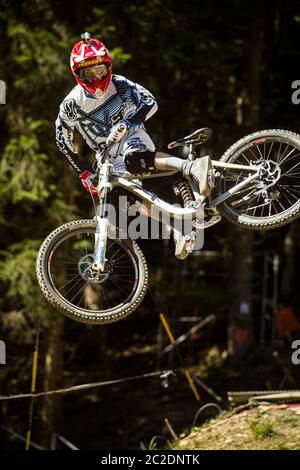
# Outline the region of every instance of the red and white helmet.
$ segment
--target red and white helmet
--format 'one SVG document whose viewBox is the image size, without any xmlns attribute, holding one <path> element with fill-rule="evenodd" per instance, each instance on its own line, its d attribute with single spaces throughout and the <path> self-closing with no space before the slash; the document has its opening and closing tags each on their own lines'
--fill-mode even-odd
<svg viewBox="0 0 300 470">
<path fill-rule="evenodd" d="M 105 93 L 111 81 L 112 73 L 112 60 L 106 47 L 99 39 L 91 38 L 89 33 L 85 33 L 80 36 L 84 39 L 83 40 L 75 44 L 72 50 L 70 58 L 70 66 L 73 74 L 78 84 L 79 84 L 90 94 L 99 97 Z"/>
</svg>

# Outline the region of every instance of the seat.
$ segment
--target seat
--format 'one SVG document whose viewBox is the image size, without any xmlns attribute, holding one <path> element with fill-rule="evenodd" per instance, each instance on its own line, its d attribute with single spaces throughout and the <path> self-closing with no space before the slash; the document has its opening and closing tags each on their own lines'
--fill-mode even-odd
<svg viewBox="0 0 300 470">
<path fill-rule="evenodd" d="M 210 128 L 204 127 L 206 128 L 202 128 L 195 131 L 191 134 L 187 136 L 172 142 L 168 144 L 168 148 L 170 149 L 181 146 L 190 145 L 190 144 L 199 145 L 205 142 L 209 139 L 212 134 L 212 130 Z"/>
</svg>

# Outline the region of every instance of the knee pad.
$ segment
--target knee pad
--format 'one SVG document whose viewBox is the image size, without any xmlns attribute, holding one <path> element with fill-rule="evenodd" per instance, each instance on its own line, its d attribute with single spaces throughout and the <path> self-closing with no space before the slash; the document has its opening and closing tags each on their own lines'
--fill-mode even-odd
<svg viewBox="0 0 300 470">
<path fill-rule="evenodd" d="M 155 170 L 154 161 L 156 152 L 147 150 L 145 145 L 145 150 L 141 150 L 141 146 L 139 143 L 139 148 L 135 150 L 131 148 L 125 155 L 124 161 L 126 168 L 130 173 L 134 174 L 149 173 Z"/>
</svg>

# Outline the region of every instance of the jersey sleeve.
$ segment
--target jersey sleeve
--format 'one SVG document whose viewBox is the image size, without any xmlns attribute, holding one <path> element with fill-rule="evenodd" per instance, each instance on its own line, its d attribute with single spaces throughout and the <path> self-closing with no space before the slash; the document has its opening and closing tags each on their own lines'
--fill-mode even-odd
<svg viewBox="0 0 300 470">
<path fill-rule="evenodd" d="M 156 100 L 152 94 L 148 90 L 142 86 L 136 83 L 134 83 L 129 80 L 127 80 L 129 86 L 130 86 L 132 94 L 134 99 L 137 104 L 137 108 L 136 109 L 131 116 L 127 119 L 131 125 L 136 125 L 141 124 L 148 119 L 154 115 L 158 108 Z"/>
<path fill-rule="evenodd" d="M 73 144 L 73 140 L 76 117 L 76 103 L 74 99 L 66 100 L 61 103 L 58 116 L 55 123 L 56 127 L 56 142 L 59 149 L 71 165 L 75 170 L 79 174 L 88 169 L 86 165 L 82 161 L 76 151 Z"/>
</svg>

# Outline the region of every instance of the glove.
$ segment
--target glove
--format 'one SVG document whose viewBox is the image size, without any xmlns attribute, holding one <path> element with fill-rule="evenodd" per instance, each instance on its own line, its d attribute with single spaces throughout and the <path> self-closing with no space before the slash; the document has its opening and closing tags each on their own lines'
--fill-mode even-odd
<svg viewBox="0 0 300 470">
<path fill-rule="evenodd" d="M 106 145 L 108 146 L 117 143 L 123 138 L 127 131 L 130 126 L 130 123 L 126 120 L 121 120 L 121 121 L 114 125 L 111 129 L 106 141 Z"/>
<path fill-rule="evenodd" d="M 97 175 L 93 174 L 87 170 L 84 170 L 79 176 L 84 187 L 88 192 L 93 194 L 96 195 L 98 194 L 97 188 L 95 185 L 97 184 L 96 180 L 96 176 Z"/>
</svg>

